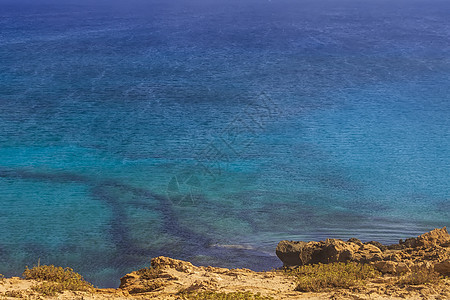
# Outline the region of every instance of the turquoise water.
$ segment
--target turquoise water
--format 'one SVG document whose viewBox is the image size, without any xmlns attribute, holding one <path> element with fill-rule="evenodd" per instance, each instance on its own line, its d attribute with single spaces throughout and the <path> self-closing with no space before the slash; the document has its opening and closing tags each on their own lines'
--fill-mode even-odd
<svg viewBox="0 0 450 300">
<path fill-rule="evenodd" d="M 436 1 L 397 2 L 321 1 L 172 2 L 138 1 L 126 4 L 112 3 L 0 1 L 0 274 L 19 275 L 25 266 L 42 263 L 73 267 L 93 283 L 103 287 L 118 287 L 120 276 L 149 264 L 151 257 L 165 255 L 201 264 L 262 270 L 281 266 L 274 253 L 277 242 L 283 239 L 312 240 L 355 237 L 389 243 L 449 224 L 450 124 L 450 23 L 447 16 L 450 4 Z"/>
</svg>

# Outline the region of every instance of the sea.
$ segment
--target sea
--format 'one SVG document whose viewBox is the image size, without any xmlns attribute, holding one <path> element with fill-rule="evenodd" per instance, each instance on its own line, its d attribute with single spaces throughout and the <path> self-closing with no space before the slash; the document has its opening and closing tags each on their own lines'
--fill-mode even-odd
<svg viewBox="0 0 450 300">
<path fill-rule="evenodd" d="M 401 0 L 215 0 L 97 0 L 0 0 L 0 274 L 19 277 L 26 266 L 49 264 L 72 268 L 98 287 L 118 287 L 120 276 L 150 265 L 151 258 L 162 255 L 202 265 L 267 270 L 283 266 L 274 253 L 279 240 L 321 240 L 328 238 L 374 240 L 389 244 L 450 223 L 450 1 Z"/>
</svg>

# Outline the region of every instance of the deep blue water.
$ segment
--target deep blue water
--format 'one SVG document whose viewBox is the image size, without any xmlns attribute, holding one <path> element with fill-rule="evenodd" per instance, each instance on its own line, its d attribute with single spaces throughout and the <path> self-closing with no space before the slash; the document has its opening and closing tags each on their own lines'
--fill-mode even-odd
<svg viewBox="0 0 450 300">
<path fill-rule="evenodd" d="M 101 287 L 117 287 L 121 275 L 148 265 L 152 256 L 165 255 L 207 265 L 268 269 L 282 265 L 273 252 L 281 239 L 316 240 L 331 237 L 346 239 L 352 237 L 389 243 L 450 224 L 450 25 L 448 1 L 223 1 L 181 2 L 147 1 L 86 3 L 82 2 L 0 1 L 0 273 L 11 276 L 36 263 L 70 266 Z"/>
</svg>

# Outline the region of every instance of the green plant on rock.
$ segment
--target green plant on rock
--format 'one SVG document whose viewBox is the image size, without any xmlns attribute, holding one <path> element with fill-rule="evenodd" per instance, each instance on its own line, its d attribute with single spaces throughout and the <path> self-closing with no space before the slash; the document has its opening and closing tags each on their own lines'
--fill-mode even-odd
<svg viewBox="0 0 450 300">
<path fill-rule="evenodd" d="M 349 263 L 341 263 L 321 264 L 301 266 L 294 269 L 284 270 L 287 275 L 296 277 L 297 281 L 297 286 L 294 290 L 305 292 L 318 292 L 326 290 L 330 288 L 348 288 L 357 285 L 365 280 L 377 277 L 381 275 L 373 266 L 351 262 Z"/>
<path fill-rule="evenodd" d="M 90 291 L 94 289 L 92 285 L 83 279 L 81 275 L 73 271 L 73 269 L 69 268 L 56 267 L 52 265 L 49 266 L 45 265 L 41 266 L 39 265 L 30 269 L 27 266 L 22 276 L 26 279 L 30 279 L 44 282 L 33 286 L 32 289 L 45 295 L 51 296 L 64 291 L 64 290 L 79 291 Z"/>
<path fill-rule="evenodd" d="M 49 296 L 53 296 L 64 291 L 63 285 L 59 283 L 51 282 L 43 282 L 43 283 L 36 285 L 33 286 L 32 289 L 37 292 L 44 295 Z"/>
<path fill-rule="evenodd" d="M 231 292 L 229 293 L 221 292 L 203 291 L 201 292 L 191 292 L 187 293 L 187 292 L 180 293 L 181 299 L 186 300 L 270 300 L 274 298 L 262 295 L 260 293 L 254 294 L 250 292 Z"/>
<path fill-rule="evenodd" d="M 417 267 L 413 268 L 411 272 L 403 276 L 399 279 L 397 283 L 400 285 L 413 285 L 430 284 L 437 283 L 442 279 L 441 275 L 430 268 L 426 268 L 425 266 L 419 266 L 421 267 Z"/>
</svg>

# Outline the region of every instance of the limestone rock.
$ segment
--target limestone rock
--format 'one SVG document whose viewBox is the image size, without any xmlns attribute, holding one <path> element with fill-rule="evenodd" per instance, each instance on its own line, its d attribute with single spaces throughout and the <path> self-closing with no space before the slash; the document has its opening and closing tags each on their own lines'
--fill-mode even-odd
<svg viewBox="0 0 450 300">
<path fill-rule="evenodd" d="M 396 268 L 397 264 L 396 262 L 388 261 L 380 261 L 378 262 L 377 262 L 373 265 L 382 273 L 389 273 L 393 274 L 396 273 Z"/>
<path fill-rule="evenodd" d="M 411 270 L 408 264 L 404 262 L 396 262 L 397 266 L 396 264 L 396 272 L 399 273 L 406 273 L 410 271 L 411 271 Z"/>
<path fill-rule="evenodd" d="M 398 253 L 392 253 L 385 255 L 384 260 L 386 260 L 398 262 L 402 260 L 402 256 Z"/>
<path fill-rule="evenodd" d="M 284 264 L 284 266 L 293 266 L 310 264 L 339 262 L 358 261 L 365 262 L 381 260 L 382 258 L 382 251 L 378 248 L 372 245 L 367 245 L 355 243 L 355 241 L 347 242 L 336 239 L 327 239 L 326 241 L 316 242 L 303 242 L 283 241 L 278 244 L 276 252 L 277 255 Z"/>
<path fill-rule="evenodd" d="M 363 244 L 368 245 L 372 245 L 383 251 L 387 249 L 387 246 L 384 245 L 379 242 L 375 241 L 370 241 Z"/>
<path fill-rule="evenodd" d="M 120 288 L 126 289 L 135 284 L 140 280 L 140 276 L 136 273 L 138 272 L 133 272 L 123 276 L 120 280 Z"/>
<path fill-rule="evenodd" d="M 298 241 L 299 242 L 291 241 L 284 240 L 280 242 L 279 243 L 276 249 L 276 254 L 281 261 L 287 266 L 289 266 L 302 265 L 303 263 L 299 256 L 303 247 L 307 244 L 306 242 Z"/>
<path fill-rule="evenodd" d="M 421 235 L 416 238 L 409 238 L 402 242 L 401 240 L 399 244 L 403 245 L 407 248 L 428 247 L 441 246 L 447 245 L 450 241 L 450 236 L 448 232 L 446 227 L 444 227 L 439 229 L 435 229 L 431 231 Z"/>
<path fill-rule="evenodd" d="M 351 242 L 357 244 L 359 246 L 363 245 L 363 244 L 359 239 L 355 238 L 351 238 L 346 242 Z"/>
<path fill-rule="evenodd" d="M 405 273 L 410 271 L 410 268 L 408 264 L 404 262 L 384 261 L 379 261 L 374 263 L 374 267 L 376 268 L 382 273 L 398 274 Z"/>
<path fill-rule="evenodd" d="M 166 268 L 170 268 L 175 269 L 180 272 L 190 273 L 193 270 L 194 266 L 190 262 L 174 259 L 167 257 L 161 256 L 159 257 L 153 258 L 151 261 L 151 266 L 156 269 L 157 268 L 162 269 Z"/>
<path fill-rule="evenodd" d="M 434 265 L 434 270 L 437 272 L 447 276 L 450 276 L 450 259 L 446 259 L 448 260 L 442 261 Z"/>
<path fill-rule="evenodd" d="M 346 262 L 352 259 L 354 251 L 358 249 L 358 246 L 351 243 L 347 243 L 340 240 L 334 239 L 326 239 L 325 243 L 321 249 L 317 249 L 313 254 L 312 259 L 309 263 L 323 263 L 342 262 Z"/>
<path fill-rule="evenodd" d="M 375 261 L 379 261 L 383 259 L 383 254 L 381 250 L 377 247 L 372 244 L 364 244 L 360 246 L 360 247 L 354 254 L 352 258 L 352 261 L 363 263 L 373 262 Z"/>
<path fill-rule="evenodd" d="M 410 238 L 403 241 L 396 245 L 386 246 L 374 241 L 363 243 L 355 238 L 350 239 L 346 242 L 336 239 L 328 239 L 324 241 L 317 242 L 291 241 L 281 241 L 278 245 L 276 252 L 277 256 L 282 260 L 284 266 L 297 266 L 301 265 L 322 263 L 345 262 L 349 261 L 363 263 L 371 263 L 383 273 L 401 273 L 408 272 L 415 266 L 426 266 L 430 268 L 434 267 L 436 271 L 442 274 L 449 274 L 450 256 L 450 236 L 447 231 L 446 227 L 440 229 L 436 229 L 415 238 Z"/>
</svg>

